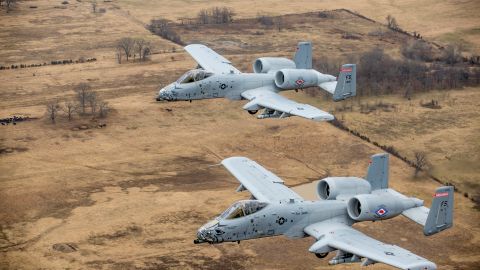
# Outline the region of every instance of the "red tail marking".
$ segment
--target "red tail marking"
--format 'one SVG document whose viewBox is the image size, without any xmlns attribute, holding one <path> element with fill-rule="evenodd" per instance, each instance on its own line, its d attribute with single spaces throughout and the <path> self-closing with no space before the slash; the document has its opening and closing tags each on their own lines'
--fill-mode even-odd
<svg viewBox="0 0 480 270">
<path fill-rule="evenodd" d="M 446 197 L 450 194 L 447 192 L 441 192 L 443 193 L 438 193 L 434 194 L 435 199 L 437 197 Z"/>
</svg>

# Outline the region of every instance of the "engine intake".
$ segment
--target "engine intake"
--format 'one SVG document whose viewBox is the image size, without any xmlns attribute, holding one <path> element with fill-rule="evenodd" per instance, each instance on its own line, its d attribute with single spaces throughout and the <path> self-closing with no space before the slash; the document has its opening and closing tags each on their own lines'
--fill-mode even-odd
<svg viewBox="0 0 480 270">
<path fill-rule="evenodd" d="M 256 59 L 253 65 L 253 69 L 255 73 L 266 73 L 276 71 L 284 68 L 291 69 L 295 69 L 296 67 L 295 63 L 291 60 L 286 58 L 274 57 L 264 57 Z"/>
<path fill-rule="evenodd" d="M 400 214 L 405 210 L 419 205 L 419 202 L 412 198 L 403 198 L 387 193 L 382 194 L 362 194 L 352 197 L 348 202 L 347 207 L 348 215 L 353 219 L 357 221 L 369 221 L 382 220 L 392 218 Z"/>
<path fill-rule="evenodd" d="M 342 196 L 352 196 L 360 194 L 369 194 L 371 191 L 371 186 L 369 182 L 363 179 L 356 177 L 329 177 L 321 180 L 317 185 L 317 193 L 319 197 L 324 200 L 334 200 Z"/>
</svg>

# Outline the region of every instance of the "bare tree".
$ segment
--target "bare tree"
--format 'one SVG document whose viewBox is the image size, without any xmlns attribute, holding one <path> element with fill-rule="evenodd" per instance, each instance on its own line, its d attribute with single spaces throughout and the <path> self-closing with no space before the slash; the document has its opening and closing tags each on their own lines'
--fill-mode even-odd
<svg viewBox="0 0 480 270">
<path fill-rule="evenodd" d="M 203 24 L 208 24 L 209 22 L 209 15 L 207 10 L 205 9 L 203 9 L 199 11 L 197 17 L 198 23 Z"/>
<path fill-rule="evenodd" d="M 399 30 L 400 28 L 396 20 L 393 16 L 389 15 L 386 17 L 388 29 L 389 28 L 393 30 Z"/>
<path fill-rule="evenodd" d="M 200 10 L 197 15 L 197 22 L 200 24 L 227 24 L 232 22 L 233 21 L 233 17 L 235 14 L 233 10 L 227 7 L 212 7 L 214 8 Z"/>
<path fill-rule="evenodd" d="M 117 61 L 120 65 L 122 61 L 123 50 L 121 48 L 117 47 L 116 50 L 115 54 L 116 56 Z"/>
<path fill-rule="evenodd" d="M 458 47 L 450 45 L 446 47 L 443 53 L 443 57 L 444 61 L 448 64 L 453 65 L 461 61 L 461 53 Z"/>
<path fill-rule="evenodd" d="M 63 106 L 62 109 L 65 113 L 66 114 L 69 121 L 71 121 L 73 117 L 73 114 L 76 112 L 77 108 L 77 104 L 75 102 L 71 101 L 66 101 Z"/>
<path fill-rule="evenodd" d="M 127 62 L 129 58 L 129 57 L 134 49 L 135 45 L 135 43 L 134 39 L 130 38 L 123 38 L 119 40 L 117 44 L 117 48 L 121 49 L 124 53 L 126 57 Z"/>
<path fill-rule="evenodd" d="M 14 7 L 17 1 L 18 0 L 0 0 L 0 6 L 4 5 L 6 8 L 6 12 L 8 13 L 11 9 L 12 8 Z"/>
<path fill-rule="evenodd" d="M 139 59 L 143 61 L 144 60 L 147 58 L 151 51 L 151 43 L 141 38 L 138 38 L 134 40 L 135 44 L 135 50 L 138 54 L 139 55 Z"/>
<path fill-rule="evenodd" d="M 48 103 L 47 103 L 46 107 L 48 116 L 54 125 L 57 117 L 58 113 L 60 109 L 60 105 L 59 105 L 58 101 L 52 101 Z"/>
<path fill-rule="evenodd" d="M 282 17 L 280 16 L 278 16 L 275 20 L 275 24 L 278 31 L 281 32 L 284 27 L 284 22 Z"/>
<path fill-rule="evenodd" d="M 143 52 L 143 49 L 146 42 L 145 40 L 141 38 L 136 38 L 138 39 L 134 39 L 134 48 L 137 53 L 138 53 L 140 61 L 141 60 L 143 60 L 142 56 Z"/>
<path fill-rule="evenodd" d="M 417 177 L 419 172 L 425 169 L 427 165 L 427 161 L 425 153 L 421 152 L 416 152 L 414 153 L 415 157 L 415 164 L 414 162 L 415 168 L 415 175 L 413 176 Z"/>
<path fill-rule="evenodd" d="M 89 96 L 92 94 L 91 87 L 89 84 L 85 83 L 81 83 L 75 87 L 75 91 L 77 95 L 77 99 L 80 107 L 81 109 L 81 113 L 84 114 L 85 114 L 85 110 L 88 102 L 89 100 Z"/>
<path fill-rule="evenodd" d="M 101 101 L 99 105 L 99 116 L 102 118 L 106 117 L 108 113 L 109 109 L 108 102 L 102 101 Z"/>
<path fill-rule="evenodd" d="M 93 2 L 92 0 L 91 6 L 92 4 L 92 9 L 93 13 L 96 13 L 97 3 L 95 0 Z"/>
<path fill-rule="evenodd" d="M 97 110 L 97 106 L 98 102 L 97 96 L 95 92 L 91 92 L 88 96 L 87 99 L 89 106 L 91 110 L 91 113 L 94 117 L 95 115 Z"/>
<path fill-rule="evenodd" d="M 143 49 L 142 57 L 142 61 L 143 59 L 144 61 L 151 55 L 152 51 L 152 47 L 150 43 L 148 42 Z"/>
</svg>

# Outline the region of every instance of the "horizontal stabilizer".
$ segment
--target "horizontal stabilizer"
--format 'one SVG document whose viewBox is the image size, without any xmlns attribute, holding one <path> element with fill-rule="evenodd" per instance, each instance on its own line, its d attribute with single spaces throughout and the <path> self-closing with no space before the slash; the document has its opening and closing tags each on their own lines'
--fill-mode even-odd
<svg viewBox="0 0 480 270">
<path fill-rule="evenodd" d="M 420 207 L 411 208 L 402 212 L 402 215 L 419 224 L 423 226 L 425 226 L 429 211 L 429 209 L 428 208 L 424 206 L 420 206 Z"/>
<path fill-rule="evenodd" d="M 337 83 L 337 81 L 329 81 L 331 82 L 326 82 L 319 84 L 319 87 L 323 89 L 333 95 L 334 94 Z"/>
<path fill-rule="evenodd" d="M 356 64 L 344 64 L 341 68 L 337 81 L 332 81 L 320 83 L 318 86 L 333 95 L 333 100 L 338 101 L 346 99 L 350 97 L 356 96 Z"/>
</svg>

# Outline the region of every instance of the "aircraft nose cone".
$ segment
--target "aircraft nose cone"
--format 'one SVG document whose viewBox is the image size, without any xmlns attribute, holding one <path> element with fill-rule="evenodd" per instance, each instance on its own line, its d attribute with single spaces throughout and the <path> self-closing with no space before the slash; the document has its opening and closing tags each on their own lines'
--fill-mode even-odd
<svg viewBox="0 0 480 270">
<path fill-rule="evenodd" d="M 211 234 L 210 230 L 202 228 L 198 230 L 197 235 L 197 239 L 194 240 L 194 243 L 197 244 L 208 242 L 212 242 L 211 235 Z"/>
<path fill-rule="evenodd" d="M 197 239 L 193 242 L 197 244 L 206 242 L 213 243 L 217 242 L 215 235 L 215 231 L 214 231 L 217 226 L 218 222 L 217 220 L 212 220 L 206 224 L 201 227 L 197 232 Z"/>
<path fill-rule="evenodd" d="M 157 101 L 167 100 L 167 101 L 171 99 L 172 94 L 170 90 L 165 89 L 161 89 L 159 92 L 158 96 L 156 98 Z"/>
</svg>

